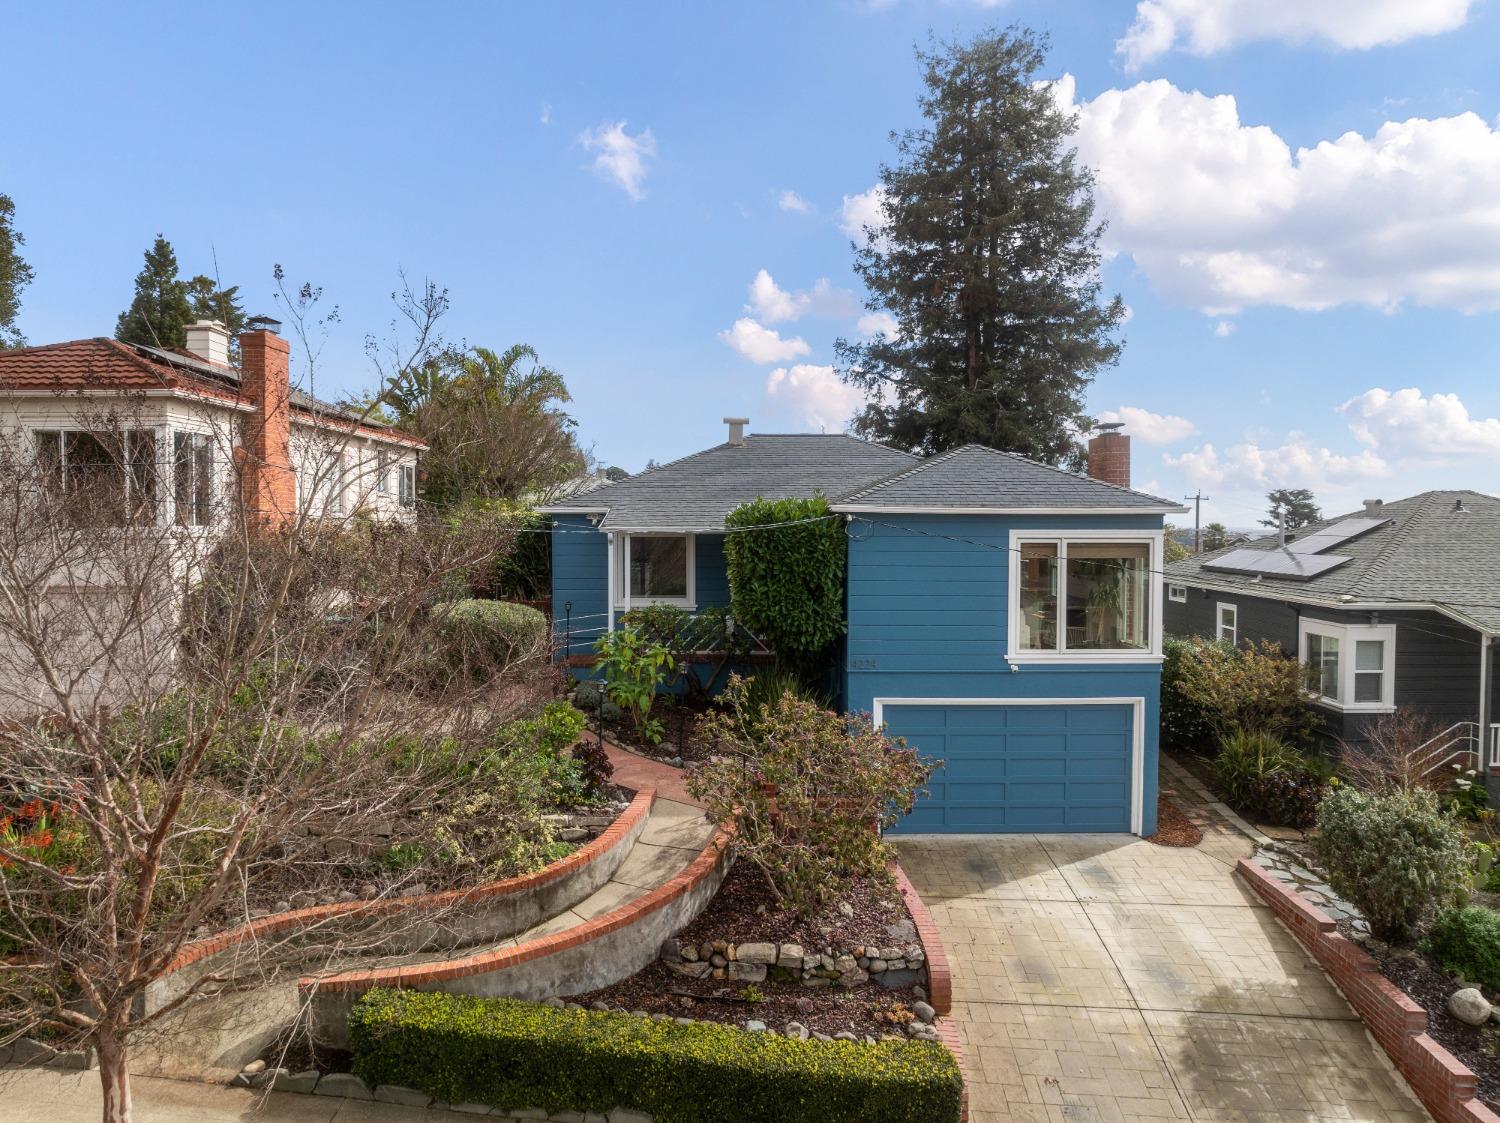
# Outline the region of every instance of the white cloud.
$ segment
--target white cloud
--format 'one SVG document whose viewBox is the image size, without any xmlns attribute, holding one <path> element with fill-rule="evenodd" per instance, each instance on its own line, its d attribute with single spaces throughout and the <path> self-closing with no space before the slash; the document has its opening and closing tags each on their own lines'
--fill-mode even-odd
<svg viewBox="0 0 1500 1123">
<path fill-rule="evenodd" d="M 788 291 L 779 287 L 767 270 L 761 268 L 749 286 L 749 302 L 744 308 L 766 323 L 774 323 L 797 320 L 806 314 L 835 317 L 851 315 L 857 307 L 853 294 L 846 290 L 837 288 L 826 278 L 817 278 L 811 290 Z"/>
<path fill-rule="evenodd" d="M 784 211 L 805 214 L 810 211 L 810 204 L 793 190 L 785 190 L 780 193 L 778 201 L 779 208 Z"/>
<path fill-rule="evenodd" d="M 643 182 L 647 171 L 646 162 L 657 154 L 656 140 L 649 129 L 641 130 L 634 138 L 625 132 L 627 121 L 604 123 L 579 135 L 579 141 L 586 149 L 597 153 L 592 166 L 596 173 L 615 182 L 635 202 L 644 198 Z"/>
<path fill-rule="evenodd" d="M 860 315 L 855 328 L 860 335 L 866 338 L 873 338 L 879 335 L 884 335 L 894 339 L 900 334 L 899 323 L 894 315 L 886 311 L 878 311 Z"/>
<path fill-rule="evenodd" d="M 1473 418 L 1457 394 L 1435 393 L 1425 398 L 1417 387 L 1390 391 L 1376 387 L 1342 404 L 1338 410 L 1348 418 L 1354 436 L 1377 453 L 1399 460 L 1435 462 L 1465 460 L 1480 457 L 1491 463 L 1500 455 L 1500 418 Z"/>
<path fill-rule="evenodd" d="M 543 103 L 540 112 L 540 123 L 544 126 L 550 125 L 552 109 L 550 103 Z"/>
<path fill-rule="evenodd" d="M 742 356 L 756 363 L 784 362 L 810 353 L 810 347 L 800 336 L 785 340 L 774 330 L 766 327 L 749 317 L 737 319 L 730 329 L 719 333 L 719 337 Z"/>
<path fill-rule="evenodd" d="M 769 374 L 766 384 L 767 395 L 780 402 L 801 421 L 825 431 L 842 431 L 852 414 L 863 404 L 864 396 L 861 391 L 840 381 L 831 365 L 798 364 L 788 368 L 777 368 Z"/>
<path fill-rule="evenodd" d="M 1347 456 L 1312 444 L 1294 434 L 1286 443 L 1275 447 L 1264 447 L 1252 442 L 1236 444 L 1220 452 L 1211 442 L 1177 456 L 1163 455 L 1163 461 L 1169 466 L 1178 469 L 1191 483 L 1200 486 L 1228 486 L 1232 491 L 1263 490 L 1281 487 L 1307 487 L 1315 490 L 1388 475 L 1391 469 L 1382 458 L 1368 449 Z"/>
<path fill-rule="evenodd" d="M 1137 407 L 1123 406 L 1117 410 L 1100 411 L 1099 420 L 1105 422 L 1118 422 L 1124 424 L 1126 433 L 1146 444 L 1168 444 L 1183 441 L 1197 433 L 1197 427 L 1189 419 L 1174 415 L 1163 415 Z"/>
<path fill-rule="evenodd" d="M 1237 326 L 1234 322 L 1227 320 L 1221 320 L 1214 326 L 1214 335 L 1220 338 L 1226 338 L 1235 332 Z"/>
<path fill-rule="evenodd" d="M 879 234 L 886 226 L 884 207 L 886 191 L 883 185 L 877 184 L 865 192 L 850 196 L 843 196 L 840 211 L 839 226 L 846 234 L 862 245 L 865 239 L 867 226 Z"/>
<path fill-rule="evenodd" d="M 1295 151 L 1269 126 L 1242 123 L 1234 97 L 1183 91 L 1163 79 L 1103 92 L 1091 101 L 1074 102 L 1075 81 L 1067 76 L 1051 85 L 1061 104 L 1078 110 L 1080 157 L 1097 170 L 1098 199 L 1108 223 L 1106 250 L 1127 253 L 1165 294 L 1218 316 L 1259 304 L 1316 310 L 1353 302 L 1390 310 L 1404 301 L 1471 311 L 1500 309 L 1500 210 L 1494 190 L 1500 179 L 1500 131 L 1473 114 L 1385 123 L 1369 137 L 1353 132 Z"/>
<path fill-rule="evenodd" d="M 1453 30 L 1464 23 L 1474 0 L 1231 0 L 1142 0 L 1137 4 L 1135 19 L 1115 47 L 1131 71 L 1175 48 L 1203 57 L 1252 41 L 1274 40 L 1291 43 L 1318 42 L 1346 49 L 1366 49 Z"/>
</svg>

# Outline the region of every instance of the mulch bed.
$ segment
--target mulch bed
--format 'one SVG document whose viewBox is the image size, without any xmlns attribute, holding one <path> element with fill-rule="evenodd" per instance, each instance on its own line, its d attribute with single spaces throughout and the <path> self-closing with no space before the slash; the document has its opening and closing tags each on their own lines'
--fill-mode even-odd
<svg viewBox="0 0 1500 1123">
<path fill-rule="evenodd" d="M 1164 793 L 1159 793 L 1157 815 L 1158 831 L 1154 834 L 1145 840 L 1164 847 L 1194 847 L 1202 841 L 1202 832 L 1176 804 Z"/>
<path fill-rule="evenodd" d="M 910 1005 L 921 997 L 910 988 L 888 989 L 873 983 L 847 990 L 837 986 L 810 989 L 798 982 L 780 983 L 768 980 L 752 986 L 730 979 L 687 979 L 674 974 L 658 961 L 623 982 L 569 999 L 587 1006 L 596 1002 L 625 1009 L 741 1025 L 756 1018 L 779 1030 L 792 1020 L 829 1035 L 848 1030 L 860 1036 L 899 1032 L 899 1024 L 910 1020 Z M 894 936 L 889 926 L 912 923 L 901 896 L 888 884 L 872 879 L 861 880 L 849 894 L 817 916 L 805 918 L 778 908 L 762 874 L 746 861 L 736 862 L 704 912 L 676 935 L 681 942 L 728 941 L 798 942 L 808 949 L 915 943 L 916 935 Z M 744 1001 L 746 993 L 760 1000 Z"/>
<path fill-rule="evenodd" d="M 1428 1034 L 1477 1075 L 1479 1098 L 1493 1109 L 1500 1109 L 1500 1033 L 1500 1027 L 1493 1023 L 1480 1027 L 1470 1026 L 1453 1017 L 1447 1010 L 1447 999 L 1459 986 L 1450 976 L 1419 952 L 1405 948 L 1396 948 L 1377 940 L 1369 940 L 1363 946 L 1376 961 L 1383 975 L 1426 1009 L 1428 1016 Z M 1339 922 L 1339 930 L 1348 938 L 1355 934 L 1348 920 Z"/>
</svg>

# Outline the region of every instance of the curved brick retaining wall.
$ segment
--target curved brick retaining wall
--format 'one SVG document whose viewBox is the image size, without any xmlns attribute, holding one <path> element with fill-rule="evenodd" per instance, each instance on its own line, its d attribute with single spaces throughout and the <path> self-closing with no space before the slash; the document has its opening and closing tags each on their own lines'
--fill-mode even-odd
<svg viewBox="0 0 1500 1123">
<path fill-rule="evenodd" d="M 564 931 L 468 957 L 300 979 L 299 993 L 310 1002 L 319 1035 L 333 1045 L 346 1041 L 348 1012 L 359 995 L 373 987 L 399 987 L 534 1000 L 592 990 L 627 978 L 655 960 L 662 942 L 697 916 L 716 892 L 732 861 L 731 832 L 720 828 L 691 863 L 670 880 L 615 909 Z"/>
<path fill-rule="evenodd" d="M 1500 1123 L 1500 1118 L 1476 1098 L 1476 1075 L 1427 1034 L 1427 1011 L 1382 975 L 1374 959 L 1338 932 L 1334 921 L 1251 860 L 1240 859 L 1235 870 L 1331 977 L 1437 1123 Z"/>
<path fill-rule="evenodd" d="M 184 946 L 172 964 L 143 993 L 144 1013 L 154 1012 L 186 991 L 196 980 L 247 942 L 352 917 L 393 916 L 404 918 L 415 912 L 442 912 L 441 925 L 419 936 L 414 930 L 409 938 L 398 932 L 387 951 L 415 952 L 438 941 L 453 948 L 498 940 L 533 927 L 579 903 L 607 883 L 625 859 L 647 822 L 655 797 L 654 788 L 638 790 L 628 807 L 596 838 L 573 853 L 532 874 L 494 881 L 470 888 L 437 893 L 308 907 L 269 915 Z"/>
</svg>

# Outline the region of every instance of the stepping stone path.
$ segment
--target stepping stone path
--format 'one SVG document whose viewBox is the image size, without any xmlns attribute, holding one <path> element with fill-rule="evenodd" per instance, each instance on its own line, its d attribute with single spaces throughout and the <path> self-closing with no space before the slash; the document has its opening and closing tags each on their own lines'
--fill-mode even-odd
<svg viewBox="0 0 1500 1123">
<path fill-rule="evenodd" d="M 1258 848 L 1252 860 L 1335 921 L 1349 920 L 1353 930 L 1351 936 L 1360 943 L 1369 938 L 1370 930 L 1368 923 L 1353 904 L 1338 896 L 1326 880 L 1326 876 L 1322 871 L 1308 868 L 1302 855 L 1279 843 L 1274 842 Z"/>
</svg>

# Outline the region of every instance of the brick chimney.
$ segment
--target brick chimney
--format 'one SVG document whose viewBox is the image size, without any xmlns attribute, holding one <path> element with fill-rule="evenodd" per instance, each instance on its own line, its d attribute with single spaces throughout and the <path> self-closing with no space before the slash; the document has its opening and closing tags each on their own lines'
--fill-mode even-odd
<svg viewBox="0 0 1500 1123">
<path fill-rule="evenodd" d="M 265 318 L 250 320 L 252 328 L 239 336 L 241 359 L 241 385 L 243 393 L 255 406 L 255 412 L 245 418 L 241 483 L 243 500 L 248 514 L 270 528 L 280 529 L 290 525 L 296 515 L 297 487 L 290 456 L 291 417 L 289 375 L 289 343 L 278 335 L 279 323 Z"/>
<path fill-rule="evenodd" d="M 1099 425 L 1096 434 L 1090 439 L 1088 454 L 1088 474 L 1095 479 L 1122 487 L 1130 487 L 1131 468 L 1130 437 L 1119 431 L 1123 423 L 1114 422 Z"/>
</svg>

